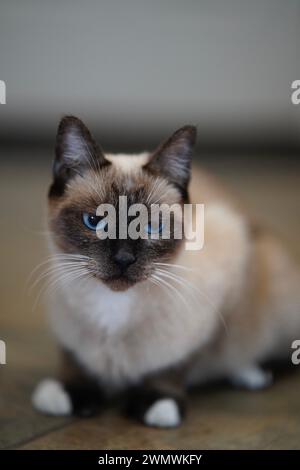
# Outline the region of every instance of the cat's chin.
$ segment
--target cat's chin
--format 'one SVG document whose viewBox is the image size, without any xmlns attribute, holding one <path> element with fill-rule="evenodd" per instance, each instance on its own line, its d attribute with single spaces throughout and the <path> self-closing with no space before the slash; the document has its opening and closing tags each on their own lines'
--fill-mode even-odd
<svg viewBox="0 0 300 470">
<path fill-rule="evenodd" d="M 122 292 L 127 290 L 132 287 L 137 283 L 135 282 L 129 282 L 125 280 L 121 280 L 121 279 L 119 280 L 111 281 L 105 284 L 113 291 L 118 292 Z"/>
<path fill-rule="evenodd" d="M 137 284 L 138 280 L 129 279 L 124 277 L 121 277 L 117 278 L 113 278 L 102 280 L 103 283 L 113 291 L 118 292 L 122 292 L 127 290 Z"/>
</svg>

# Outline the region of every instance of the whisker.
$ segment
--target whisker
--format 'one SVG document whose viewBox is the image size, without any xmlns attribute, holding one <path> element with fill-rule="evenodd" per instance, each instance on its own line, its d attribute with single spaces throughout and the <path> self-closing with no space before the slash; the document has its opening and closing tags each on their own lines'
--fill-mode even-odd
<svg viewBox="0 0 300 470">
<path fill-rule="evenodd" d="M 172 263 L 168 263 L 154 262 L 155 265 L 168 267 L 173 268 L 173 267 L 176 268 L 181 269 L 187 271 L 191 271 L 189 272 L 195 271 L 195 269 L 187 267 L 183 265 L 174 264 Z"/>
<path fill-rule="evenodd" d="M 187 302 L 183 295 L 172 285 L 167 281 L 166 280 L 161 278 L 158 274 L 153 274 L 153 277 L 157 280 L 158 280 L 175 293 L 183 302 L 188 307 L 186 308 L 190 309 L 190 305 Z"/>
<path fill-rule="evenodd" d="M 29 288 L 29 292 L 31 292 L 44 278 L 52 275 L 53 274 L 63 272 L 68 270 L 73 272 L 73 271 L 82 267 L 86 267 L 87 266 L 86 262 L 85 264 L 81 264 L 78 262 L 73 262 L 71 263 L 64 263 L 63 265 L 59 265 L 53 266 L 42 272 Z"/>
<path fill-rule="evenodd" d="M 48 264 L 52 267 L 55 261 L 56 266 L 57 265 L 61 265 L 63 261 L 66 263 L 71 263 L 73 262 L 78 264 L 82 262 L 85 262 L 92 261 L 92 259 L 88 257 L 81 255 L 75 256 L 77 255 L 64 256 L 66 255 L 55 254 L 57 255 L 52 255 L 48 257 L 40 263 L 32 270 L 27 279 L 25 285 L 25 286 L 27 290 L 30 283 L 34 277 L 38 272 L 41 269 Z"/>
<path fill-rule="evenodd" d="M 157 268 L 157 270 L 161 276 L 164 276 L 178 283 L 181 287 L 189 289 L 193 292 L 195 301 L 198 301 L 198 298 L 194 296 L 197 294 L 206 300 L 207 303 L 212 307 L 213 311 L 217 314 L 225 329 L 228 334 L 228 328 L 225 320 L 221 312 L 217 307 L 211 300 L 207 295 L 206 293 L 202 291 L 186 279 L 181 277 L 176 274 L 160 269 Z"/>
<path fill-rule="evenodd" d="M 73 282 L 81 279 L 79 278 L 89 277 L 89 278 L 93 277 L 91 273 L 85 268 L 82 268 L 72 272 L 72 271 L 68 272 L 58 273 L 54 274 L 52 281 L 43 285 L 38 294 L 36 299 L 34 303 L 33 309 L 35 309 L 41 297 L 47 294 L 54 293 L 56 289 L 55 288 L 66 284 L 66 282 Z"/>
<path fill-rule="evenodd" d="M 47 263 L 54 261 L 67 260 L 65 261 L 74 260 L 85 260 L 87 261 L 91 258 L 81 255 L 77 255 L 79 256 L 68 254 L 57 254 L 49 256 L 46 258 L 34 268 L 34 270 L 38 269 L 38 268 Z"/>
</svg>

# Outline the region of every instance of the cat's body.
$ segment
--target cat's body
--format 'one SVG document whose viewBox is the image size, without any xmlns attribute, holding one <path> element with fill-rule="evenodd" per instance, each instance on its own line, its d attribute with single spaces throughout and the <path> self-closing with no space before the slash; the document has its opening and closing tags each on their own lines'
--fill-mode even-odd
<svg viewBox="0 0 300 470">
<path fill-rule="evenodd" d="M 91 378 L 109 395 L 117 391 L 134 387 L 135 393 L 129 409 L 148 425 L 173 426 L 179 424 L 182 398 L 188 386 L 212 379 L 227 378 L 234 383 L 256 389 L 265 386 L 271 378 L 258 367 L 260 363 L 271 358 L 289 357 L 291 343 L 300 330 L 300 314 L 299 273 L 280 245 L 272 236 L 260 230 L 210 176 L 195 168 L 191 184 L 190 203 L 205 203 L 205 236 L 203 250 L 187 251 L 183 245 L 171 247 L 169 253 L 162 252 L 153 262 L 155 266 L 154 277 L 149 275 L 125 289 L 108 285 L 93 276 L 83 282 L 63 283 L 57 291 L 50 310 L 51 323 L 59 342 L 87 378 Z M 75 407 L 72 398 L 72 387 L 52 381 L 46 381 L 39 386 L 34 395 L 34 403 L 41 410 L 59 414 L 69 413 Z M 139 156 L 106 156 L 122 181 L 122 192 L 131 191 L 143 173 L 143 169 L 154 157 L 145 153 Z M 56 195 L 50 199 L 50 226 L 52 230 L 74 190 L 79 183 L 74 176 L 66 190 L 67 196 Z M 170 203 L 179 201 L 182 196 L 163 184 L 155 187 L 149 190 L 155 200 L 167 194 Z M 63 252 L 73 252 L 57 232 L 51 241 L 51 253 L 60 255 L 52 261 L 54 267 Z M 93 176 L 94 169 L 88 168 L 84 174 L 89 186 L 101 192 L 101 181 Z M 86 195 L 82 187 L 73 196 L 83 199 Z M 143 181 L 143 187 L 151 184 L 147 181 Z"/>
</svg>

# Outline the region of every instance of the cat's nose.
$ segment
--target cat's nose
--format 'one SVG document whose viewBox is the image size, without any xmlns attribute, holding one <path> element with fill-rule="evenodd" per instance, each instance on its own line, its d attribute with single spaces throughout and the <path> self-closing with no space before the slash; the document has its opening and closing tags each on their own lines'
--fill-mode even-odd
<svg viewBox="0 0 300 470">
<path fill-rule="evenodd" d="M 127 268 L 136 261 L 136 257 L 130 252 L 121 249 L 121 250 L 118 251 L 114 257 L 114 260 L 119 267 L 123 270 L 124 270 Z"/>
</svg>

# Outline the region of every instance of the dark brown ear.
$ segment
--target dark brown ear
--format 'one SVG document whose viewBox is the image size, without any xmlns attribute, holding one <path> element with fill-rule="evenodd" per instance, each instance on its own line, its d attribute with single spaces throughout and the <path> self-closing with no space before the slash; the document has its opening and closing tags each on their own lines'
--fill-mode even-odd
<svg viewBox="0 0 300 470">
<path fill-rule="evenodd" d="M 73 116 L 65 116 L 61 121 L 58 128 L 56 140 L 55 157 L 53 168 L 53 176 L 54 180 L 50 190 L 50 195 L 57 196 L 63 194 L 65 186 L 69 179 L 78 174 L 83 174 L 85 170 L 90 169 L 97 171 L 103 166 L 110 163 L 105 158 L 101 149 L 94 140 L 89 131 L 80 119 Z"/>
<path fill-rule="evenodd" d="M 195 126 L 184 126 L 178 130 L 166 141 L 161 144 L 155 152 L 151 155 L 150 159 L 145 168 L 157 174 L 161 174 L 173 183 L 185 190 L 186 190 L 190 177 L 191 159 L 194 144 L 195 146 L 197 132 Z"/>
</svg>

